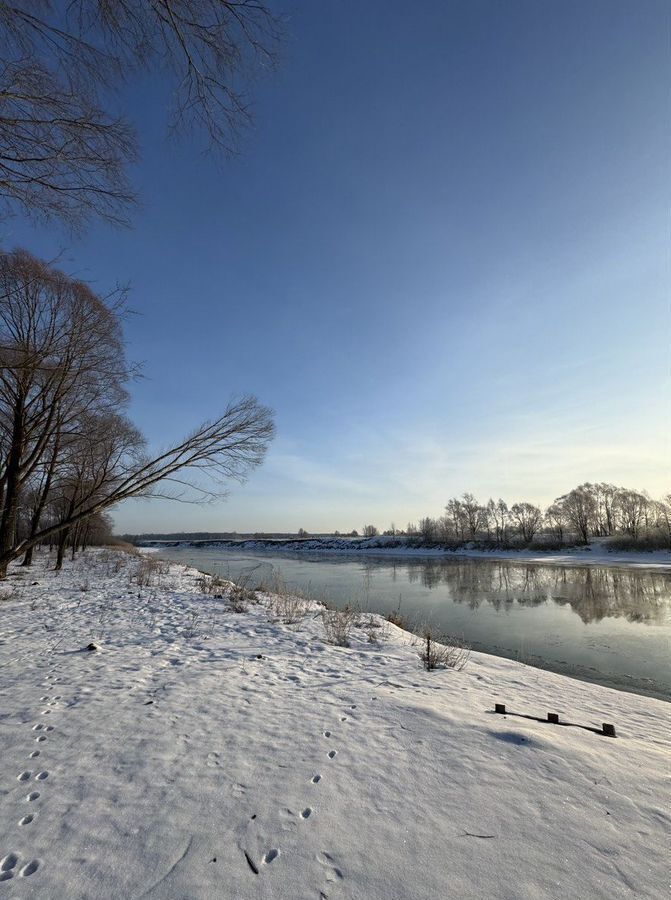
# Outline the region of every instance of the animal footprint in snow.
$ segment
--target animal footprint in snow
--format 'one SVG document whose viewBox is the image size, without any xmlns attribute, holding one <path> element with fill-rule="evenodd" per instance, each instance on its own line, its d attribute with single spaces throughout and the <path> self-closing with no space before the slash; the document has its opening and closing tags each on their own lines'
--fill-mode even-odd
<svg viewBox="0 0 671 900">
<path fill-rule="evenodd" d="M 47 740 L 46 736 L 42 735 L 40 735 L 35 739 L 37 743 L 38 742 L 43 742 Z"/>
<path fill-rule="evenodd" d="M 34 820 L 34 816 L 32 815 L 26 815 L 19 820 L 18 825 L 20 826 L 24 826 L 29 824 Z"/>
<path fill-rule="evenodd" d="M 325 731 L 324 730 L 323 735 L 326 738 L 330 738 L 331 734 L 331 732 L 329 731 Z"/>
<path fill-rule="evenodd" d="M 32 773 L 29 771 L 23 771 L 25 772 L 21 772 L 17 778 L 17 780 L 22 781 L 26 781 L 30 779 Z"/>
<path fill-rule="evenodd" d="M 14 870 L 18 862 L 18 854 L 11 852 L 0 861 L 0 881 L 10 880 L 14 874 Z"/>
<path fill-rule="evenodd" d="M 307 819 L 311 816 L 312 812 L 312 810 L 310 807 L 306 807 L 306 808 L 302 810 L 300 815 L 303 820 Z"/>
<path fill-rule="evenodd" d="M 208 767 L 218 767 L 221 765 L 220 758 L 220 754 L 217 752 L 210 752 L 207 757 L 207 763 Z"/>
<path fill-rule="evenodd" d="M 315 774 L 311 780 L 313 784 L 318 784 L 321 780 L 321 775 L 319 774 Z"/>
<path fill-rule="evenodd" d="M 42 781 L 48 778 L 50 772 L 46 771 L 42 771 L 38 773 L 37 773 L 35 777 L 35 780 Z"/>
<path fill-rule="evenodd" d="M 279 848 L 272 848 L 264 855 L 263 860 L 264 863 L 268 864 L 274 861 L 280 854 Z"/>
<path fill-rule="evenodd" d="M 40 753 L 40 751 L 39 750 L 35 750 L 29 754 L 29 758 L 31 758 L 31 759 L 39 757 Z"/>
<path fill-rule="evenodd" d="M 330 752 L 329 750 L 328 756 L 330 759 L 334 759 L 337 754 L 337 751 L 335 750 L 331 750 Z"/>
<path fill-rule="evenodd" d="M 32 860 L 29 862 L 20 869 L 18 873 L 19 877 L 28 877 L 33 874 L 38 870 L 40 864 L 38 860 Z"/>
<path fill-rule="evenodd" d="M 39 798 L 40 794 L 36 791 L 33 791 L 26 796 L 26 800 L 29 802 L 32 802 Z"/>
<path fill-rule="evenodd" d="M 332 856 L 326 852 L 322 852 L 316 857 L 320 863 L 326 870 L 326 880 L 331 883 L 341 881 L 344 877 L 341 869 L 333 864 L 334 860 Z"/>
</svg>

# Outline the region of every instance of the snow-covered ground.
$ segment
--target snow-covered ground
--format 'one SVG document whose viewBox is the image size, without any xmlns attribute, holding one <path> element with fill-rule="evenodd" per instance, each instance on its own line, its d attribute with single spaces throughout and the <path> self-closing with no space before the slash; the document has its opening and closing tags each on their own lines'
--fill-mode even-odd
<svg viewBox="0 0 671 900">
<path fill-rule="evenodd" d="M 624 551 L 616 552 L 609 550 L 607 541 L 596 540 L 586 547 L 575 547 L 562 550 L 485 550 L 467 545 L 454 549 L 439 547 L 408 545 L 402 537 L 378 536 L 366 539 L 332 538 L 319 538 L 303 540 L 271 540 L 261 539 L 209 541 L 148 541 L 145 549 L 158 549 L 170 547 L 210 548 L 214 547 L 255 552 L 348 554 L 392 557 L 443 558 L 463 557 L 481 559 L 505 559 L 516 562 L 570 566 L 596 565 L 603 566 L 626 566 L 662 570 L 671 570 L 671 551 Z"/>
<path fill-rule="evenodd" d="M 46 570 L 44 557 L 0 586 L 0 754 L 0 899 L 173 898 L 420 900 L 451 898 L 660 898 L 669 896 L 671 873 L 671 740 L 668 704 L 578 681 L 475 652 L 465 670 L 423 671 L 411 636 L 387 624 L 375 644 L 363 628 L 355 628 L 349 649 L 326 643 L 319 611 L 314 604 L 297 624 L 272 621 L 266 599 L 242 613 L 231 612 L 229 602 L 202 594 L 199 572 L 176 565 L 141 589 L 131 575 L 141 562 L 118 553 L 90 551 L 58 575 Z M 510 710 L 544 716 L 549 712 L 583 725 L 615 724 L 617 738 L 492 712 L 496 701 Z"/>
</svg>

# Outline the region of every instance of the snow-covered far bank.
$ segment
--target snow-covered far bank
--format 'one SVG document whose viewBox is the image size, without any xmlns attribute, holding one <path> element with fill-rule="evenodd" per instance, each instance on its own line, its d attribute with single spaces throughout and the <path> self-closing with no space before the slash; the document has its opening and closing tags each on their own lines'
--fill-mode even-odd
<svg viewBox="0 0 671 900">
<path fill-rule="evenodd" d="M 609 551 L 607 543 L 599 541 L 592 542 L 589 546 L 569 548 L 562 550 L 485 550 L 469 545 L 455 549 L 443 547 L 426 547 L 409 544 L 402 538 L 378 536 L 373 538 L 360 539 L 340 538 L 322 538 L 295 540 L 285 539 L 211 540 L 148 540 L 142 545 L 144 549 L 152 549 L 189 547 L 193 549 L 218 547 L 240 551 L 257 552 L 296 553 L 361 554 L 390 557 L 468 558 L 497 560 L 501 559 L 525 563 L 568 566 L 583 565 L 614 566 L 618 567 L 627 566 L 671 571 L 671 551 Z"/>
<path fill-rule="evenodd" d="M 208 582 L 194 569 L 135 559 L 116 552 L 90 551 L 58 575 L 45 569 L 42 555 L 31 571 L 15 569 L 0 587 L 0 855 L 0 898 L 175 898 L 415 900 L 430 898 L 660 898 L 669 891 L 671 738 L 667 703 L 569 679 L 499 658 L 473 653 L 465 670 L 422 670 L 413 637 L 373 615 L 354 628 L 348 649 L 326 643 L 319 607 L 309 602 L 281 622 L 282 602 L 266 595 L 236 614 L 228 597 L 202 593 Z M 604 721 L 616 725 L 617 738 L 493 712 L 495 702 L 511 711 L 542 716 L 557 711 L 561 719 L 599 728 Z"/>
</svg>

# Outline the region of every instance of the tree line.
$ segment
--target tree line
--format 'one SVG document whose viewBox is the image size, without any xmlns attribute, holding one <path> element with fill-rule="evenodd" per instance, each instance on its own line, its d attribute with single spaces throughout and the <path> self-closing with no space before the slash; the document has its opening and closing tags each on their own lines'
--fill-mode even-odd
<svg viewBox="0 0 671 900">
<path fill-rule="evenodd" d="M 515 502 L 510 505 L 501 498 L 481 503 L 471 492 L 449 499 L 441 516 L 435 518 L 428 516 L 421 518 L 417 524 L 409 522 L 404 532 L 393 524 L 383 534 L 388 535 L 405 535 L 427 544 L 462 544 L 470 541 L 485 542 L 499 546 L 516 545 L 528 546 L 542 536 L 553 545 L 562 546 L 568 543 L 586 545 L 591 539 L 601 537 L 618 538 L 620 546 L 671 547 L 671 493 L 655 500 L 645 492 L 605 483 L 586 482 L 559 497 L 544 509 L 530 502 Z M 362 534 L 368 538 L 380 533 L 375 525 L 365 525 Z"/>
</svg>

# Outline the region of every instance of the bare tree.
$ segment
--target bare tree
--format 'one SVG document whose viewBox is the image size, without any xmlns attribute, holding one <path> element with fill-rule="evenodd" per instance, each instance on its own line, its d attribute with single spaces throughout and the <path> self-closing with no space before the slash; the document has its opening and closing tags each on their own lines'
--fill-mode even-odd
<svg viewBox="0 0 671 900">
<path fill-rule="evenodd" d="M 556 501 L 546 509 L 545 517 L 548 525 L 556 537 L 559 544 L 563 544 L 565 532 L 568 523 L 568 519 L 563 502 Z"/>
<path fill-rule="evenodd" d="M 485 527 L 486 521 L 486 511 L 484 507 L 479 504 L 473 494 L 465 492 L 462 496 L 461 505 L 466 521 L 468 534 L 471 540 L 475 540 L 479 532 Z"/>
<path fill-rule="evenodd" d="M 373 537 L 379 534 L 378 528 L 374 525 L 364 525 L 362 533 L 364 537 Z"/>
<path fill-rule="evenodd" d="M 432 543 L 436 541 L 438 532 L 437 524 L 435 520 L 429 517 L 425 517 L 419 520 L 419 531 L 423 541 L 427 543 Z"/>
<path fill-rule="evenodd" d="M 598 483 L 591 486 L 594 494 L 596 508 L 595 512 L 596 520 L 596 527 L 598 534 L 605 536 L 612 535 L 616 526 L 615 519 L 615 508 L 617 503 L 618 489 L 615 485 L 607 483 Z"/>
<path fill-rule="evenodd" d="M 145 442 L 139 431 L 122 415 L 106 413 L 102 415 L 88 414 L 82 417 L 79 423 L 80 431 L 67 442 L 66 451 L 60 460 L 51 497 L 52 509 L 56 510 L 55 523 L 61 528 L 58 532 L 58 550 L 56 568 L 61 569 L 64 550 L 69 541 L 76 546 L 80 530 L 85 526 L 88 517 L 75 517 L 76 513 L 89 505 L 95 505 L 91 515 L 99 513 L 106 507 L 94 508 L 97 503 L 105 500 L 118 485 L 128 466 L 140 460 Z"/>
<path fill-rule="evenodd" d="M 110 447 L 110 456 L 103 459 L 99 470 L 94 470 L 94 477 L 76 497 L 75 502 L 69 496 L 67 509 L 58 522 L 41 528 L 32 538 L 18 541 L 0 556 L 0 578 L 5 573 L 8 563 L 36 544 L 127 499 L 140 496 L 183 500 L 223 498 L 227 494 L 225 483 L 231 479 L 242 481 L 252 469 L 261 463 L 274 432 L 272 412 L 249 396 L 230 403 L 220 417 L 213 421 L 204 423 L 181 442 L 153 456 L 138 455 L 136 446 L 128 447 L 121 452 L 115 444 Z M 188 480 L 188 474 L 206 471 L 209 483 Z"/>
<path fill-rule="evenodd" d="M 494 527 L 495 540 L 499 543 L 505 543 L 507 535 L 507 529 L 509 518 L 509 510 L 506 502 L 500 498 L 496 503 L 491 497 L 487 505 L 487 515 Z"/>
<path fill-rule="evenodd" d="M 663 530 L 666 537 L 667 545 L 671 550 L 671 494 L 666 494 L 661 500 L 656 503 L 657 518 L 658 526 Z"/>
<path fill-rule="evenodd" d="M 438 540 L 444 543 L 449 543 L 455 540 L 455 534 L 452 520 L 450 516 L 445 514 L 436 520 L 437 536 Z"/>
<path fill-rule="evenodd" d="M 61 555 L 72 529 L 123 500 L 140 495 L 196 500 L 222 496 L 226 479 L 240 479 L 261 462 L 274 430 L 271 412 L 250 396 L 231 403 L 217 419 L 204 423 L 181 442 L 153 456 L 146 453 L 141 435 L 123 415 L 128 399 L 125 384 L 134 371 L 126 362 L 118 308 L 95 295 L 90 288 L 22 251 L 0 254 L 0 578 L 5 574 L 8 563 L 46 539 L 60 534 Z M 30 498 L 29 515 L 23 515 L 23 534 L 18 530 L 25 498 Z M 196 477 L 200 471 L 208 473 L 205 483 Z"/>
<path fill-rule="evenodd" d="M 236 151 L 239 133 L 250 121 L 249 104 L 241 83 L 274 63 L 279 35 L 278 21 L 263 0 L 72 0 L 65 4 L 31 0 L 0 0 L 0 195 L 8 210 L 17 207 L 28 214 L 61 219 L 76 228 L 92 216 L 123 223 L 134 197 L 125 174 L 126 165 L 136 157 L 136 139 L 130 123 L 111 113 L 110 91 L 144 71 L 167 72 L 174 87 L 170 129 L 205 132 L 210 146 L 228 155 Z"/>
<path fill-rule="evenodd" d="M 450 520 L 455 537 L 463 541 L 465 538 L 466 530 L 468 526 L 467 517 L 461 501 L 456 498 L 451 498 L 446 505 L 445 509 L 447 518 Z"/>
<path fill-rule="evenodd" d="M 78 419 L 92 409 L 117 408 L 128 399 L 124 385 L 132 372 L 125 362 L 120 324 L 115 307 L 102 301 L 86 285 L 71 279 L 22 250 L 0 254 L 0 431 L 4 453 L 0 461 L 0 555 L 6 553 L 15 542 L 22 492 L 51 452 L 64 444 L 59 438 L 78 427 Z"/>
<path fill-rule="evenodd" d="M 642 528 L 645 524 L 651 502 L 644 494 L 634 490 L 620 489 L 617 495 L 616 506 L 621 529 L 635 539 L 639 537 Z"/>
<path fill-rule="evenodd" d="M 594 527 L 594 520 L 596 509 L 595 499 L 589 484 L 583 484 L 556 500 L 555 503 L 562 503 L 568 521 L 583 543 L 587 543 Z"/>
<path fill-rule="evenodd" d="M 524 543 L 531 543 L 542 521 L 543 515 L 540 508 L 527 502 L 513 504 L 510 510 L 511 516 L 517 524 Z"/>
</svg>

